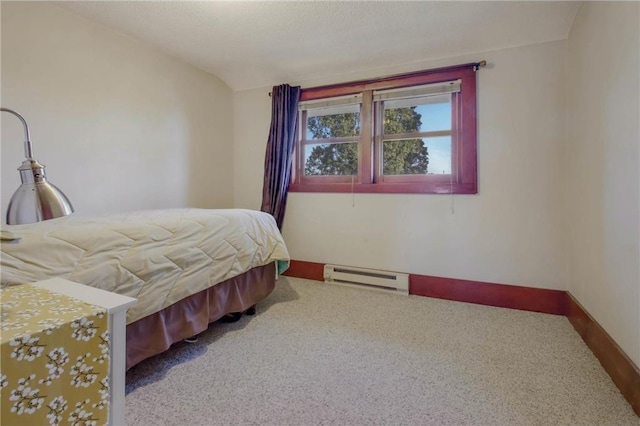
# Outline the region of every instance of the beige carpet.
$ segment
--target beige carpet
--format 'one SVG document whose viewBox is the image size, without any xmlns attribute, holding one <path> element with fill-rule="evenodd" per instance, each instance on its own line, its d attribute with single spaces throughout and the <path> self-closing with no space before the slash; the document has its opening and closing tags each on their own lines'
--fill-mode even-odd
<svg viewBox="0 0 640 426">
<path fill-rule="evenodd" d="M 179 343 L 168 351 L 135 367 L 127 373 L 126 419 L 129 425 L 373 425 L 640 425 L 639 419 L 565 317 L 490 307 L 412 296 L 408 297 L 283 277 L 270 297 L 258 306 L 258 315 L 232 324 L 212 324 L 195 344 Z"/>
</svg>

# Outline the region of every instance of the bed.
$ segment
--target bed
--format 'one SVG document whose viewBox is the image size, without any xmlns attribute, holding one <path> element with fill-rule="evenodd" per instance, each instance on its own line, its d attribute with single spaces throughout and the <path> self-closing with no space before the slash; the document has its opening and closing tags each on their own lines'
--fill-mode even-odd
<svg viewBox="0 0 640 426">
<path fill-rule="evenodd" d="M 166 350 L 174 343 L 204 331 L 210 323 L 230 314 L 249 310 L 271 293 L 275 285 L 276 276 L 288 266 L 289 256 L 285 243 L 272 216 L 266 213 L 243 209 L 171 209 L 130 212 L 123 214 L 87 217 L 73 215 L 57 219 L 25 225 L 2 226 L 20 239 L 3 241 L 0 259 L 2 286 L 15 285 L 58 277 L 139 299 L 137 303 L 127 311 L 127 370 L 147 358 Z"/>
</svg>

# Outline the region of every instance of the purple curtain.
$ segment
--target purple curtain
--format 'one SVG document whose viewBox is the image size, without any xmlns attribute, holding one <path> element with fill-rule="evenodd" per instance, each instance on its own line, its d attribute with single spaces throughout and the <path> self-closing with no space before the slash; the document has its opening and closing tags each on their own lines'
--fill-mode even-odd
<svg viewBox="0 0 640 426">
<path fill-rule="evenodd" d="M 300 87 L 292 87 L 286 84 L 272 87 L 272 116 L 269 136 L 267 143 L 265 159 L 265 170 L 261 210 L 273 215 L 279 228 L 282 229 L 287 199 L 287 190 L 291 175 L 293 155 L 296 142 L 297 130 L 297 108 L 301 91 Z"/>
</svg>

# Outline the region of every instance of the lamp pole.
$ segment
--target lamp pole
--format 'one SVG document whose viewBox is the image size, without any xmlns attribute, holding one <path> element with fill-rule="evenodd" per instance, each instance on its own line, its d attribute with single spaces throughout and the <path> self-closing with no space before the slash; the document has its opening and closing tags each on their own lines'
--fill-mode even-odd
<svg viewBox="0 0 640 426">
<path fill-rule="evenodd" d="M 6 108 L 0 108 L 0 112 L 7 112 L 12 114 L 16 116 L 22 123 L 24 130 L 25 137 L 24 146 L 25 157 L 28 159 L 32 159 L 33 157 L 32 143 L 31 143 L 29 130 L 25 119 L 20 114 L 13 110 Z"/>
</svg>

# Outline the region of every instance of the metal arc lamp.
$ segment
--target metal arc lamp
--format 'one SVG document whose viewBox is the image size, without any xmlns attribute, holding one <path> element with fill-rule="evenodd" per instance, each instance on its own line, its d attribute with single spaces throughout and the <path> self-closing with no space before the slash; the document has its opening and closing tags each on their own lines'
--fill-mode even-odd
<svg viewBox="0 0 640 426">
<path fill-rule="evenodd" d="M 28 127 L 26 121 L 19 113 L 7 108 L 0 108 L 1 112 L 7 112 L 17 117 L 22 123 L 25 135 L 24 150 L 26 158 L 18 169 L 21 179 L 21 184 L 12 197 L 7 208 L 6 222 L 11 225 L 31 223 L 60 217 L 72 214 L 74 210 L 67 196 L 55 186 L 47 181 L 43 165 L 33 158 L 33 152 Z"/>
</svg>

